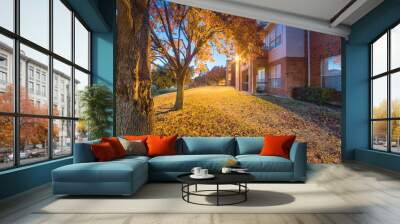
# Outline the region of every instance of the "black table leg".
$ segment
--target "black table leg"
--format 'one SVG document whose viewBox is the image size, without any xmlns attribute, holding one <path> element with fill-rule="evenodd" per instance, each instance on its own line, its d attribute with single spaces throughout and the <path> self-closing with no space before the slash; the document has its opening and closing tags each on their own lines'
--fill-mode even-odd
<svg viewBox="0 0 400 224">
<path fill-rule="evenodd" d="M 217 206 L 219 206 L 219 184 L 217 184 Z"/>
<path fill-rule="evenodd" d="M 182 182 L 181 189 L 182 199 L 184 199 L 184 185 Z"/>
<path fill-rule="evenodd" d="M 188 190 L 187 197 L 187 201 L 190 202 L 189 198 L 190 192 L 190 184 L 188 184 L 187 187 L 187 192 Z"/>
<path fill-rule="evenodd" d="M 245 200 L 243 201 L 247 201 L 247 191 L 248 193 L 247 185 L 247 181 L 245 184 L 245 193 L 244 197 L 245 195 Z"/>
</svg>

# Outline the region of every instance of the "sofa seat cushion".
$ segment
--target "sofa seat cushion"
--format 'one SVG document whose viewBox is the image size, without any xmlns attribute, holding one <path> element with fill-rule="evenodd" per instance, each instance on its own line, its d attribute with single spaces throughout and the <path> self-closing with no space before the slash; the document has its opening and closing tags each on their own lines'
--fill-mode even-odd
<svg viewBox="0 0 400 224">
<path fill-rule="evenodd" d="M 145 161 L 138 159 L 122 159 L 119 160 L 104 162 L 79 163 L 67 165 L 56 169 L 52 171 L 53 177 L 53 181 L 60 182 L 132 182 L 132 177 L 137 175 L 142 176 L 141 172 L 147 172 L 147 163 Z M 147 173 L 142 174 L 147 176 Z"/>
<path fill-rule="evenodd" d="M 117 161 L 126 161 L 128 162 L 133 160 L 134 161 L 136 160 L 146 162 L 151 158 L 147 156 L 129 155 L 131 156 L 127 156 L 123 158 L 116 160 L 114 160 L 114 162 Z"/>
<path fill-rule="evenodd" d="M 282 157 L 272 156 L 249 155 L 239 155 L 235 157 L 238 160 L 239 164 L 242 168 L 247 168 L 249 172 L 292 172 L 293 170 L 293 165 L 292 161 Z"/>
<path fill-rule="evenodd" d="M 185 155 L 163 156 L 155 157 L 149 160 L 149 170 L 153 172 L 157 171 L 168 172 L 190 172 L 193 167 L 200 167 L 208 169 L 211 171 L 218 171 L 226 164 L 228 160 L 234 160 L 235 158 L 230 155 L 214 154 L 210 155 L 204 154 L 206 155 Z"/>
</svg>

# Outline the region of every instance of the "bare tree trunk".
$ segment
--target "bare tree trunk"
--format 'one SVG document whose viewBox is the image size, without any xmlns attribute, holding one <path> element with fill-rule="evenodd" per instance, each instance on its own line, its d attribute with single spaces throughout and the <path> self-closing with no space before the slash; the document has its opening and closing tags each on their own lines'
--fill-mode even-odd
<svg viewBox="0 0 400 224">
<path fill-rule="evenodd" d="M 149 16 L 148 11 L 149 4 L 148 0 L 117 0 L 117 8 L 118 12 L 117 19 L 117 63 L 116 86 L 116 131 L 117 135 L 135 134 L 147 134 L 152 132 L 153 113 L 153 103 L 150 90 L 151 83 L 148 57 L 149 53 Z"/>
<path fill-rule="evenodd" d="M 150 32 L 149 9 L 149 0 L 141 0 L 147 2 L 145 11 L 144 9 L 144 14 L 138 42 L 136 43 L 140 44 L 139 52 L 139 63 L 137 72 L 139 81 L 137 87 L 138 97 L 134 99 L 136 107 L 134 111 L 135 117 L 134 126 L 135 124 L 136 129 L 134 134 L 149 134 L 152 132 L 154 113 L 153 107 L 154 105 L 153 100 L 151 94 L 151 85 L 150 62 L 149 58 L 150 52 Z"/>
<path fill-rule="evenodd" d="M 183 109 L 184 97 L 184 86 L 186 75 L 182 72 L 177 75 L 176 82 L 176 88 L 177 88 L 175 104 L 174 108 L 175 110 L 179 110 Z"/>
</svg>

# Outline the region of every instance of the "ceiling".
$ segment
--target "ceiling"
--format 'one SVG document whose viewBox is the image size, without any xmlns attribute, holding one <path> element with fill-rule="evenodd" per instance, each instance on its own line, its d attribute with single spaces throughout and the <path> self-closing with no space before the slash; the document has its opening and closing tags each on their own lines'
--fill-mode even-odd
<svg viewBox="0 0 400 224">
<path fill-rule="evenodd" d="M 303 29 L 309 30 L 346 37 L 351 33 L 350 26 L 378 5 L 384 0 L 170 0 L 170 1 L 186 5 L 208 9 L 216 11 L 275 23 L 279 23 Z"/>
</svg>

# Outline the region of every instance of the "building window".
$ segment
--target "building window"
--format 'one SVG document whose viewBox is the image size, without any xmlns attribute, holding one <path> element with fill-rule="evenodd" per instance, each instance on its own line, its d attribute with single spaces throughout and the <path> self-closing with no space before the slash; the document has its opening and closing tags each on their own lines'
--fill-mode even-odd
<svg viewBox="0 0 400 224">
<path fill-rule="evenodd" d="M 59 0 L 23 0 L 15 1 L 19 7 L 14 7 L 14 0 L 0 0 L 0 26 L 5 29 L 0 29 L 0 83 L 7 82 L 7 87 L 3 91 L 0 87 L 0 122 L 2 130 L 0 134 L 0 170 L 16 167 L 71 155 L 76 136 L 83 140 L 87 140 L 87 132 L 82 122 L 78 122 L 80 113 L 74 113 L 73 106 L 79 103 L 79 93 L 84 86 L 90 85 L 90 51 L 91 47 L 90 38 L 91 34 L 86 25 L 77 17 L 67 1 Z M 19 80 L 19 87 L 15 88 L 14 75 Z M 57 106 L 57 100 L 64 103 Z M 15 75 L 14 70 L 20 71 Z M 13 58 L 20 58 L 14 62 Z M 76 88 L 67 88 L 75 85 Z M 18 65 L 19 69 L 13 69 Z M 18 112 L 13 108 L 19 108 Z M 49 84 L 52 79 L 53 85 Z M 14 24 L 14 20 L 19 22 Z M 20 91 L 17 95 L 15 91 Z M 79 127 L 75 126 L 82 123 Z M 18 130 L 15 134 L 14 129 Z"/>
<path fill-rule="evenodd" d="M 34 92 L 34 83 L 31 81 L 29 81 L 28 84 L 28 92 L 29 94 L 33 94 Z"/>
<path fill-rule="evenodd" d="M 283 32 L 283 25 L 279 24 L 277 24 L 267 35 L 264 41 L 266 49 L 273 49 L 278 47 L 281 45 Z"/>
<path fill-rule="evenodd" d="M 40 96 L 41 92 L 40 91 L 40 84 L 36 84 L 36 95 L 39 96 Z"/>
<path fill-rule="evenodd" d="M 398 87 L 400 84 L 400 63 L 399 59 L 400 55 L 400 24 L 392 28 L 386 31 L 386 32 L 370 45 L 371 59 L 370 90 L 371 100 L 370 130 L 371 132 L 371 149 L 395 153 L 400 153 L 400 91 Z"/>
<path fill-rule="evenodd" d="M 42 84 L 42 96 L 46 97 L 46 86 L 43 86 Z"/>
<path fill-rule="evenodd" d="M 256 86 L 256 92 L 259 93 L 265 93 L 266 88 L 265 73 L 265 68 L 263 67 L 264 68 L 259 68 L 257 69 Z"/>
<path fill-rule="evenodd" d="M 37 69 L 36 72 L 36 80 L 39 81 L 40 81 L 40 70 Z M 46 56 L 45 55 L 45 57 L 46 57 Z"/>
<path fill-rule="evenodd" d="M 330 88 L 338 90 L 336 91 L 341 91 L 341 55 L 336 55 L 338 56 L 332 56 L 321 60 L 321 86 L 324 88 Z"/>
<path fill-rule="evenodd" d="M 7 56 L 2 54 L 0 54 L 0 68 L 7 68 Z"/>
<path fill-rule="evenodd" d="M 42 80 L 41 78 L 42 82 L 44 82 L 45 84 L 46 80 L 46 74 L 44 73 L 43 72 L 41 76 Z"/>
<path fill-rule="evenodd" d="M 7 82 L 7 73 L 3 71 L 0 70 L 0 84 L 4 86 L 6 86 Z"/>
<path fill-rule="evenodd" d="M 281 64 L 276 64 L 278 65 L 271 66 L 270 69 L 271 84 L 271 88 L 282 88 L 281 71 Z"/>
<path fill-rule="evenodd" d="M 7 73 L 8 65 L 7 56 L 3 54 L 0 54 L 0 83 L 1 91 L 5 90 L 5 86 L 6 87 L 8 82 L 7 79 Z"/>
<path fill-rule="evenodd" d="M 32 66 L 29 66 L 29 72 L 28 70 L 29 75 L 29 79 L 33 80 L 34 78 L 34 70 Z"/>
</svg>

